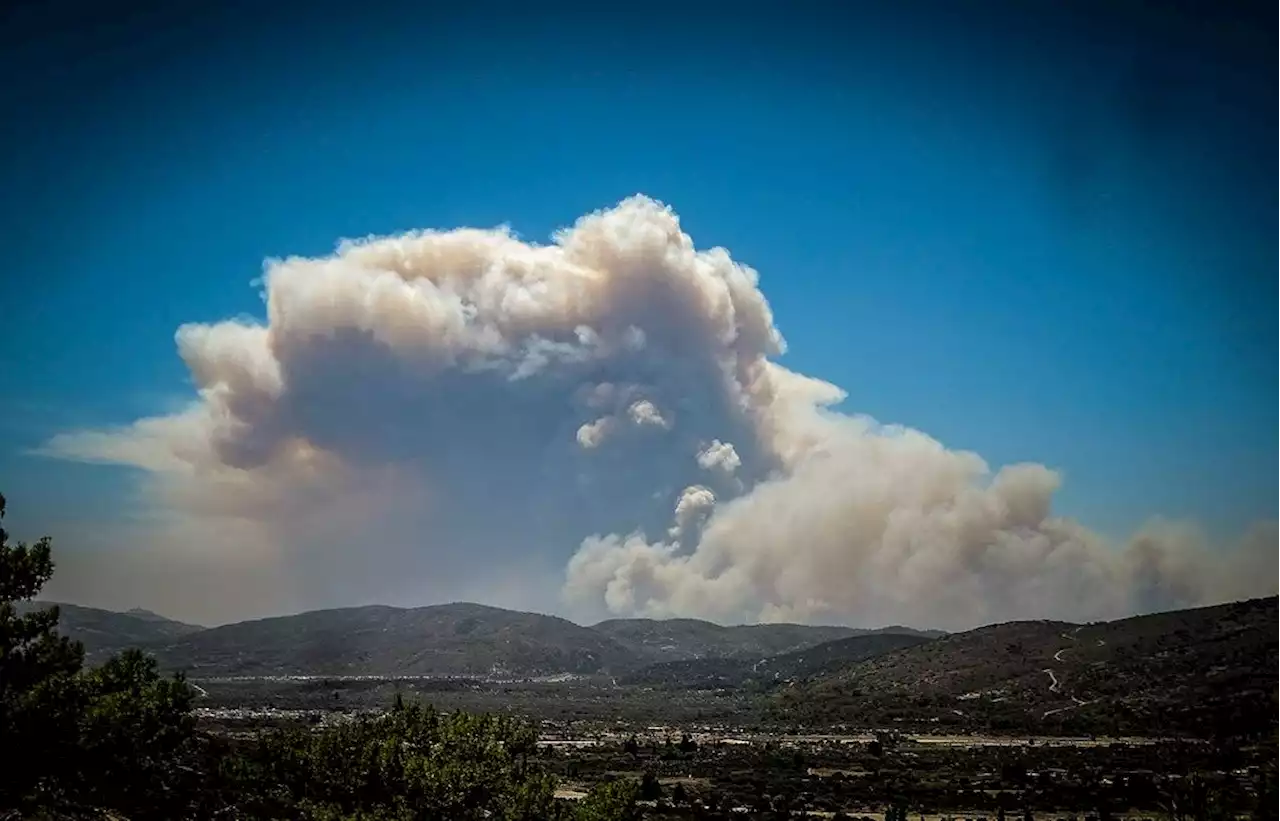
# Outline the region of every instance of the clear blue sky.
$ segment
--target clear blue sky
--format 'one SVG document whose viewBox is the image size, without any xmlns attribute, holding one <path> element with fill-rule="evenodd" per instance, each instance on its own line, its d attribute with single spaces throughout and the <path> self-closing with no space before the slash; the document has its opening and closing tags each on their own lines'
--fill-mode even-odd
<svg viewBox="0 0 1280 821">
<path fill-rule="evenodd" d="M 0 292 L 0 476 L 20 533 L 111 513 L 130 493 L 121 470 L 41 460 L 23 453 L 66 428 L 124 423 L 186 401 L 191 390 L 172 340 L 178 324 L 263 312 L 252 283 L 265 256 L 326 253 L 338 238 L 424 227 L 507 224 L 536 241 L 582 214 L 640 191 L 672 204 L 699 246 L 722 245 L 757 270 L 791 348 L 785 363 L 848 389 L 847 408 L 916 427 L 998 464 L 1035 459 L 1066 473 L 1058 510 L 1119 537 L 1153 514 L 1196 518 L 1224 536 L 1276 511 L 1277 426 L 1271 418 L 1275 280 L 1274 9 L 1255 20 L 1137 14 L 1136 5 L 1000 4 L 855 3 L 836 15 L 816 7 L 718 16 L 693 4 L 512 17 L 496 6 L 469 13 L 402 9 L 340 11 L 323 4 L 266 14 L 145 12 L 107 26 L 67 10 L 13 18 L 27 42 L 1 48 L 6 125 L 0 169 L 7 252 Z"/>
</svg>

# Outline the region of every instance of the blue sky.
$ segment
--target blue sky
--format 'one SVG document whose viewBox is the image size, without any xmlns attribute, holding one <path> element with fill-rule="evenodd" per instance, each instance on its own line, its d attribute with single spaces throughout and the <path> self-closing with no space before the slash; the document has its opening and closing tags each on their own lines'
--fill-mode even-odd
<svg viewBox="0 0 1280 821">
<path fill-rule="evenodd" d="M 722 245 L 757 271 L 791 349 L 783 362 L 848 389 L 847 409 L 915 427 L 997 464 L 1034 459 L 1065 473 L 1057 509 L 1109 534 L 1125 535 L 1153 514 L 1196 519 L 1225 536 L 1276 512 L 1273 352 L 1273 39 L 1246 20 L 1137 15 L 1124 3 L 1095 15 L 1009 5 L 861 4 L 834 17 L 815 6 L 725 20 L 689 5 L 643 8 L 636 19 L 546 13 L 520 20 L 499 12 L 341 11 L 320 5 L 308 12 L 190 17 L 158 10 L 93 31 L 91 15 L 55 30 L 56 15 L 25 22 L 29 45 L 6 49 L 4 104 L 17 124 L 5 137 L 3 214 L 9 252 L 1 285 L 0 473 L 19 535 L 117 515 L 130 496 L 125 469 L 68 464 L 26 454 L 54 434 L 72 428 L 118 424 L 176 407 L 192 394 L 172 339 L 178 324 L 263 312 L 252 283 L 265 257 L 328 252 L 339 238 L 425 227 L 508 225 L 538 241 L 580 215 L 640 191 L 672 205 L 699 246 Z"/>
</svg>

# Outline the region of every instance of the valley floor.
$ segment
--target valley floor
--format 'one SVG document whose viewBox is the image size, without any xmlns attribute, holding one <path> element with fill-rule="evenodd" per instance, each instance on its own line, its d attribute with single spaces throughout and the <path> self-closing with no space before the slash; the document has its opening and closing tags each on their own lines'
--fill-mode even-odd
<svg viewBox="0 0 1280 821">
<path fill-rule="evenodd" d="M 206 728 L 236 737 L 272 726 L 323 726 L 381 710 L 398 694 L 432 703 L 436 708 L 512 712 L 540 723 L 539 759 L 560 777 L 562 798 L 573 799 L 605 779 L 650 776 L 651 818 L 825 817 L 884 818 L 885 808 L 900 803 L 914 818 L 941 819 L 1016 818 L 1164 818 L 1171 802 L 1208 801 L 1238 815 L 1274 818 L 1276 739 L 1250 744 L 1144 737 L 1067 736 L 1029 732 L 1008 734 L 902 723 L 888 728 L 804 728 L 772 722 L 757 700 L 741 692 L 659 690 L 587 680 L 504 682 L 434 679 L 240 677 L 198 680 L 197 716 Z M 1272 815 L 1255 816 L 1259 802 L 1270 803 Z"/>
</svg>

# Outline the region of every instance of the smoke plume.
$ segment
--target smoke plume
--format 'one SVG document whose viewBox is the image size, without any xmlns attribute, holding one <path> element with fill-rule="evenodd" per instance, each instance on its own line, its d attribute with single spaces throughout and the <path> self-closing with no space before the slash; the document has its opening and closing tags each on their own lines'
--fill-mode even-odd
<svg viewBox="0 0 1280 821">
<path fill-rule="evenodd" d="M 150 521 L 137 549 L 112 551 L 111 566 L 147 568 L 115 571 L 120 586 L 152 584 L 173 612 L 215 619 L 374 600 L 411 603 L 468 598 L 588 617 L 615 614 L 878 624 L 896 621 L 946 629 L 1021 617 L 1095 618 L 1276 591 L 1276 523 L 1261 523 L 1232 550 L 1209 550 L 1190 528 L 1156 522 L 1122 545 L 1111 545 L 1050 509 L 1060 477 L 1037 463 L 991 468 L 976 454 L 951 450 L 922 433 L 838 412 L 844 391 L 776 363 L 785 346 L 754 272 L 720 248 L 698 251 L 670 208 L 641 196 L 578 220 L 546 247 L 523 242 L 506 229 L 431 231 L 342 243 L 330 257 L 270 260 L 265 272 L 266 321 L 183 325 L 176 342 L 199 393 L 189 409 L 113 430 L 69 432 L 46 443 L 49 455 L 142 468 Z M 101 587 L 106 571 L 98 565 L 67 582 Z"/>
</svg>

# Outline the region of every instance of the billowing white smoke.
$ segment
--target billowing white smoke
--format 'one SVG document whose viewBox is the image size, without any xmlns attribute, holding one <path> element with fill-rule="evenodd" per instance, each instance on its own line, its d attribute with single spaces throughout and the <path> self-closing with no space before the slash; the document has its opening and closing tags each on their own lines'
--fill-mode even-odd
<svg viewBox="0 0 1280 821">
<path fill-rule="evenodd" d="M 1156 524 L 1119 549 L 1050 512 L 1059 477 L 1040 465 L 1007 466 L 993 474 L 975 454 L 948 450 L 925 435 L 832 411 L 844 392 L 776 364 L 784 346 L 754 273 L 719 248 L 697 252 L 670 209 L 641 196 L 579 220 L 544 248 L 522 242 L 505 230 L 455 230 L 343 243 L 330 258 L 272 260 L 266 270 L 267 322 L 183 326 L 176 340 L 200 393 L 190 410 L 112 431 L 65 433 L 45 448 L 56 456 L 141 466 L 179 544 L 146 551 L 148 564 L 179 554 L 197 567 L 234 565 L 257 582 L 253 595 L 172 580 L 175 597 L 202 603 L 205 618 L 369 600 L 414 601 L 475 597 L 526 607 L 554 608 L 558 594 L 574 614 L 694 615 L 729 621 L 788 620 L 953 627 L 1015 617 L 1103 617 L 1157 607 L 1276 592 L 1276 524 L 1261 524 L 1236 551 L 1211 553 L 1188 530 Z"/>
</svg>

